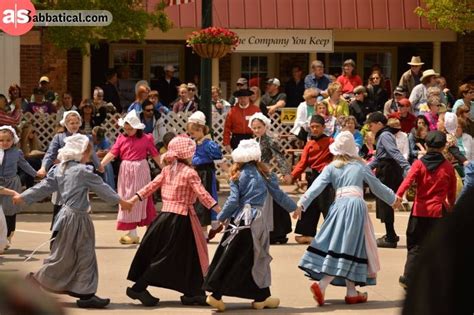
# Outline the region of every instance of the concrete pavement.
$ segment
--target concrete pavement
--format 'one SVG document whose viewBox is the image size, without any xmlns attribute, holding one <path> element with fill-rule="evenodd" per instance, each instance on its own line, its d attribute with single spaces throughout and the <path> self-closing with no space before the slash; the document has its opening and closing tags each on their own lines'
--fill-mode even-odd
<svg viewBox="0 0 474 315">
<path fill-rule="evenodd" d="M 319 312 L 330 312 L 336 314 L 399 314 L 403 298 L 403 291 L 398 284 L 398 277 L 402 273 L 406 255 L 406 239 L 404 234 L 408 220 L 408 213 L 398 212 L 396 216 L 396 229 L 401 237 L 398 249 L 379 249 L 382 269 L 378 276 L 378 285 L 361 289 L 369 293 L 369 303 L 349 306 L 344 304 L 345 289 L 331 286 L 326 291 L 327 306 L 317 307 L 309 291 L 310 282 L 296 266 L 306 247 L 295 243 L 293 233 L 288 245 L 271 246 L 271 253 L 274 259 L 272 263 L 272 295 L 281 298 L 281 307 L 275 310 L 256 311 L 250 308 L 250 301 L 234 298 L 224 297 L 228 310 L 225 314 L 273 313 L 284 314 L 301 314 Z M 68 314 L 104 314 L 147 313 L 151 311 L 163 314 L 209 314 L 214 312 L 210 307 L 192 307 L 182 306 L 179 301 L 180 293 L 157 288 L 150 288 L 151 293 L 161 299 L 160 305 L 153 308 L 144 308 L 128 298 L 125 294 L 125 288 L 131 284 L 126 279 L 126 275 L 137 246 L 124 246 L 119 244 L 118 240 L 121 235 L 115 228 L 115 213 L 94 213 L 92 217 L 96 228 L 96 249 L 100 273 L 98 296 L 111 298 L 112 302 L 107 310 L 83 310 L 75 307 L 75 299 L 67 296 L 55 296 L 66 309 Z M 0 273 L 16 273 L 23 276 L 40 268 L 49 251 L 46 245 L 30 261 L 24 262 L 25 257 L 31 253 L 38 245 L 50 239 L 49 227 L 51 214 L 21 214 L 18 218 L 17 229 L 12 248 L 5 254 L 0 256 Z M 374 213 L 370 213 L 378 236 L 383 235 L 384 226 L 375 219 Z M 210 257 L 212 258 L 218 243 L 213 241 L 209 246 Z M 140 229 L 139 234 L 143 235 L 145 229 Z"/>
</svg>

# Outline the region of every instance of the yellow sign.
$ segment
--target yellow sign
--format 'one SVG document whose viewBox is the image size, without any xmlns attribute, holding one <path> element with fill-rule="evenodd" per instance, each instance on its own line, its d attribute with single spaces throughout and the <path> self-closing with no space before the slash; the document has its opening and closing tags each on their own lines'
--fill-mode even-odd
<svg viewBox="0 0 474 315">
<path fill-rule="evenodd" d="M 294 124 L 296 117 L 296 113 L 297 109 L 295 108 L 283 108 L 282 107 L 281 112 L 280 120 L 282 124 Z"/>
</svg>

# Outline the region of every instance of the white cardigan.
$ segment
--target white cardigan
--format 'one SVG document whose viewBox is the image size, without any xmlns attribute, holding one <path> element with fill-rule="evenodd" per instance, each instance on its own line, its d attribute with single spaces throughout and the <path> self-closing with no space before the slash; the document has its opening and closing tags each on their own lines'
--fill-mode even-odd
<svg viewBox="0 0 474 315">
<path fill-rule="evenodd" d="M 304 100 L 304 102 L 302 102 L 298 105 L 294 125 L 290 132 L 295 135 L 299 135 L 301 128 L 304 128 L 307 132 L 309 128 L 309 119 L 312 117 L 307 117 L 307 104 Z"/>
</svg>

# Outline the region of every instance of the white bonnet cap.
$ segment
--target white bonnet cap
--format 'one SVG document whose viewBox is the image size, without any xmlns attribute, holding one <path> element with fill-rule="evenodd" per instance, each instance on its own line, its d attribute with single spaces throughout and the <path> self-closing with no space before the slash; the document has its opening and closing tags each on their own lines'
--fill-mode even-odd
<svg viewBox="0 0 474 315">
<path fill-rule="evenodd" d="M 234 162 L 239 163 L 244 163 L 252 161 L 260 161 L 261 155 L 260 145 L 256 140 L 252 139 L 246 140 L 241 140 L 238 146 L 232 153 L 232 158 Z"/>
<path fill-rule="evenodd" d="M 146 126 L 142 123 L 141 123 L 140 119 L 137 114 L 135 109 L 134 109 L 127 113 L 127 115 L 123 118 L 119 118 L 118 123 L 119 126 L 122 127 L 127 123 L 133 128 L 136 129 L 144 129 L 145 127 Z"/>
<path fill-rule="evenodd" d="M 5 126 L 0 126 L 0 130 L 7 130 L 11 132 L 13 136 L 13 143 L 16 144 L 19 142 L 19 137 L 18 137 L 16 132 L 14 128 L 13 127 L 8 125 L 3 125 Z"/>
<path fill-rule="evenodd" d="M 63 117 L 60 122 L 60 125 L 65 127 L 66 121 L 67 116 L 72 115 L 70 114 L 76 115 L 79 119 L 81 126 L 82 124 L 82 119 L 80 113 L 75 110 L 69 110 L 71 111 L 66 111 L 63 113 Z"/>
<path fill-rule="evenodd" d="M 447 132 L 451 134 L 454 134 L 456 131 L 458 123 L 457 120 L 457 116 L 453 113 L 450 112 L 446 112 L 444 118 L 445 127 Z"/>
<path fill-rule="evenodd" d="M 249 118 L 249 122 L 248 127 L 251 128 L 253 127 L 251 127 L 253 120 L 257 119 L 262 121 L 266 126 L 268 129 L 271 125 L 271 120 L 263 114 L 260 112 L 256 112 Z"/>
<path fill-rule="evenodd" d="M 195 111 L 188 119 L 188 122 L 191 123 L 195 123 L 201 125 L 206 125 L 206 118 L 203 112 L 199 111 Z"/>
<path fill-rule="evenodd" d="M 355 143 L 353 134 L 349 131 L 343 131 L 338 134 L 334 141 L 329 147 L 331 154 L 335 155 L 347 155 L 353 157 L 358 157 L 359 150 Z"/>
<path fill-rule="evenodd" d="M 75 134 L 64 139 L 65 145 L 64 147 L 58 150 L 58 159 L 62 162 L 70 161 L 72 160 L 76 161 L 80 161 L 89 144 L 89 139 L 87 136 L 80 134 Z"/>
</svg>

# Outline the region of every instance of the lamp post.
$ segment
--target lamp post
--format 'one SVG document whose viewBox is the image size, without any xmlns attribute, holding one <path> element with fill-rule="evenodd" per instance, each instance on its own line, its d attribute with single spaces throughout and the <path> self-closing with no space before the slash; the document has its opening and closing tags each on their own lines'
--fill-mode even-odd
<svg viewBox="0 0 474 315">
<path fill-rule="evenodd" d="M 201 102 L 200 100 L 201 109 L 206 117 L 207 124 L 212 131 L 211 96 L 212 74 L 212 59 L 208 58 L 201 58 L 201 69 L 200 80 Z M 204 29 L 212 26 L 212 0 L 202 0 L 202 28 Z"/>
</svg>

